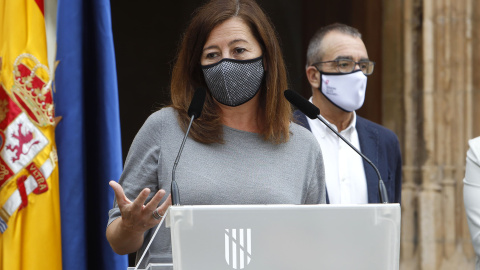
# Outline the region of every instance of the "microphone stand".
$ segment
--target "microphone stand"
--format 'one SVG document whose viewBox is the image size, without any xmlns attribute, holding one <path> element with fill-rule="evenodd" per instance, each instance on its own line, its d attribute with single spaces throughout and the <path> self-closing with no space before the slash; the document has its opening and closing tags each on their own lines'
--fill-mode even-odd
<svg viewBox="0 0 480 270">
<path fill-rule="evenodd" d="M 387 193 L 386 188 L 379 172 L 375 165 L 363 154 L 347 140 L 338 132 L 333 128 L 319 115 L 317 115 L 317 119 L 318 119 L 323 123 L 333 132 L 362 157 L 368 163 L 373 167 L 378 177 L 379 181 L 379 190 L 380 198 L 382 203 L 388 203 L 388 197 Z"/>
<path fill-rule="evenodd" d="M 195 118 L 195 115 L 192 115 L 191 119 L 184 137 L 180 148 L 173 166 L 172 173 L 171 191 L 172 197 L 171 196 L 172 201 L 172 205 L 180 205 L 180 200 L 179 189 L 176 181 L 175 180 L 175 174 L 176 168 L 182 152 L 192 124 Z"/>
</svg>

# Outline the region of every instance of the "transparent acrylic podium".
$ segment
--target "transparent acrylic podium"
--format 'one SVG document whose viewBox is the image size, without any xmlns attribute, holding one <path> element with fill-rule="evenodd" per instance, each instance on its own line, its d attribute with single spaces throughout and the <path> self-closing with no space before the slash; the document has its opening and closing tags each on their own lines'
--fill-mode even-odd
<svg viewBox="0 0 480 270">
<path fill-rule="evenodd" d="M 137 268 L 137 270 L 173 270 L 173 264 L 171 263 L 150 263 L 152 264 L 148 264 L 146 268 Z M 127 270 L 133 270 L 136 268 L 134 267 L 128 267 Z"/>
<path fill-rule="evenodd" d="M 195 270 L 244 269 L 248 270 L 335 269 L 365 269 L 398 270 L 399 266 L 401 210 L 399 204 L 367 204 L 363 205 L 242 205 L 220 206 L 172 206 L 166 219 L 167 225 L 171 228 L 173 265 L 151 265 L 145 269 L 156 270 Z"/>
</svg>

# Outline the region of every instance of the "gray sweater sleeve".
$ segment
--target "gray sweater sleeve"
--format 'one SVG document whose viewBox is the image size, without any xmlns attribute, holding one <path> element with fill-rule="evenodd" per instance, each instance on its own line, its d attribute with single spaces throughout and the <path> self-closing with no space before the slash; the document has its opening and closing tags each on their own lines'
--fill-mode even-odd
<svg viewBox="0 0 480 270">
<path fill-rule="evenodd" d="M 315 160 L 315 164 L 311 179 L 310 181 L 306 199 L 305 204 L 325 204 L 326 202 L 325 174 L 324 170 L 323 157 L 321 150 Z"/>
<path fill-rule="evenodd" d="M 146 121 L 137 134 L 131 146 L 126 159 L 124 170 L 119 180 L 119 184 L 123 187 L 126 196 L 129 200 L 133 201 L 144 188 L 149 188 L 151 192 L 147 200 L 148 202 L 159 189 L 157 177 L 160 173 L 162 166 L 159 166 L 159 156 L 161 144 L 159 143 L 162 135 L 162 129 L 163 117 L 152 114 Z M 108 225 L 121 215 L 115 200 L 113 209 L 110 210 L 109 215 Z"/>
<path fill-rule="evenodd" d="M 309 179 L 308 186 L 306 190 L 306 194 L 304 204 L 326 204 L 325 172 L 322 151 L 316 139 L 310 131 L 292 122 L 290 128 L 292 135 L 289 143 L 293 145 L 290 150 L 290 154 L 292 161 L 293 168 L 298 168 L 299 170 L 298 174 L 300 175 L 306 170 Z"/>
</svg>

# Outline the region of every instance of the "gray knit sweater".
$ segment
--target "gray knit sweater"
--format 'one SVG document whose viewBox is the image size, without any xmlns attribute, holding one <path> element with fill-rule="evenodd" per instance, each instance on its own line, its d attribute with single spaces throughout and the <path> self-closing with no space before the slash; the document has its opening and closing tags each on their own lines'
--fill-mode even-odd
<svg viewBox="0 0 480 270">
<path fill-rule="evenodd" d="M 202 144 L 188 138 L 176 170 L 175 176 L 180 192 L 181 205 L 267 204 L 310 204 L 325 203 L 325 185 L 323 161 L 321 150 L 314 136 L 306 129 L 292 123 L 290 127 L 291 136 L 287 143 L 276 145 L 266 141 L 258 134 L 238 130 L 224 126 L 224 144 Z M 172 176 L 172 168 L 182 141 L 184 134 L 178 124 L 175 109 L 165 108 L 152 114 L 144 124 L 136 136 L 130 148 L 125 164 L 124 171 L 119 181 L 129 199 L 133 201 L 145 186 L 151 189 L 151 196 L 163 188 L 169 195 Z M 171 262 L 170 230 L 164 227 L 159 231 L 147 255 L 142 261 L 142 265 L 154 262 Z M 109 224 L 121 215 L 116 203 L 109 213 Z M 137 260 L 141 255 L 155 228 L 145 233 L 145 240 L 142 247 L 137 253 Z"/>
</svg>

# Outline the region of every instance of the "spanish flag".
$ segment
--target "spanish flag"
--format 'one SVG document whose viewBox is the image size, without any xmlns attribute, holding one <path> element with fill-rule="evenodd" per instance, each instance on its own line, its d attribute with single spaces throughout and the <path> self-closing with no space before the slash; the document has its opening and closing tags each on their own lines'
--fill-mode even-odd
<svg viewBox="0 0 480 270">
<path fill-rule="evenodd" d="M 44 9 L 43 0 L 0 0 L 0 266 L 0 270 L 39 269 L 62 269 L 58 165 L 57 152 L 55 142 L 55 119 L 51 88 L 53 76 L 52 68 L 48 66 Z"/>
</svg>

